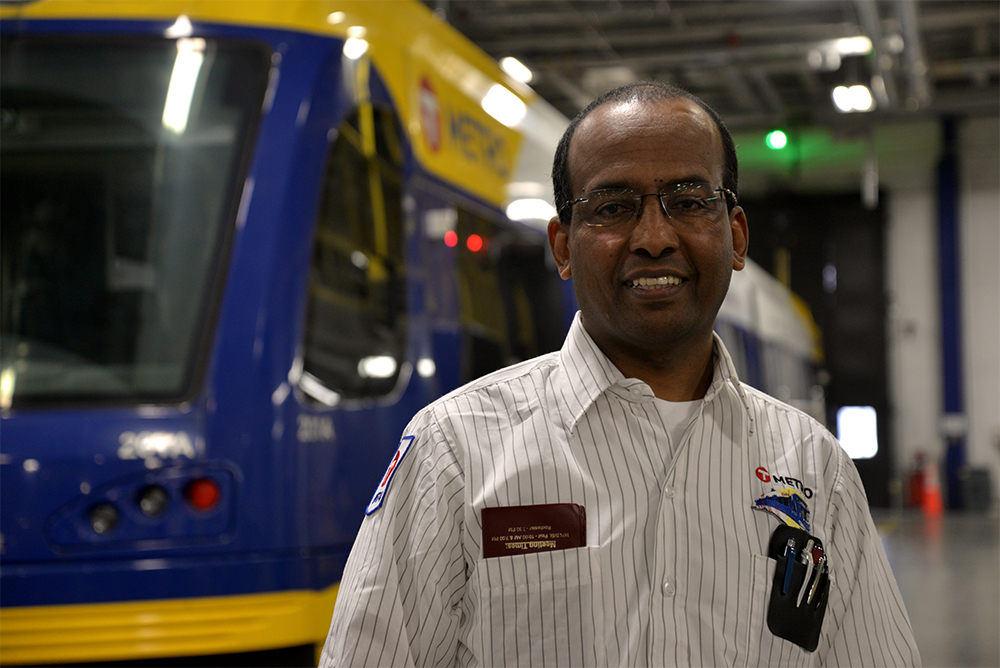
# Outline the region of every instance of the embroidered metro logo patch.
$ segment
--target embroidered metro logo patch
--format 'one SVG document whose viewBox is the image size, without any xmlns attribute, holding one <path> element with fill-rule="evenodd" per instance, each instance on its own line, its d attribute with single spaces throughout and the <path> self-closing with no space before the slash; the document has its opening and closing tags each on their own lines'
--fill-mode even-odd
<svg viewBox="0 0 1000 668">
<path fill-rule="evenodd" d="M 366 515 L 369 515 L 382 506 L 388 487 L 391 482 L 398 467 L 411 445 L 415 437 L 413 436 L 405 436 L 400 442 L 399 446 L 394 456 L 391 461 L 387 470 L 366 510 Z"/>
</svg>

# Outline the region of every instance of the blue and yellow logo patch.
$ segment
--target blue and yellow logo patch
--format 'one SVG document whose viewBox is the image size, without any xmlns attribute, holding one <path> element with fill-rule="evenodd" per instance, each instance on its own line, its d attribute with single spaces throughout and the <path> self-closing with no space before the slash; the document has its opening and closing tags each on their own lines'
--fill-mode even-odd
<svg viewBox="0 0 1000 668">
<path fill-rule="evenodd" d="M 753 503 L 753 509 L 769 513 L 777 517 L 788 526 L 797 528 L 810 532 L 810 511 L 804 497 L 795 489 L 791 487 L 786 487 L 774 492 L 763 494 Z"/>
</svg>

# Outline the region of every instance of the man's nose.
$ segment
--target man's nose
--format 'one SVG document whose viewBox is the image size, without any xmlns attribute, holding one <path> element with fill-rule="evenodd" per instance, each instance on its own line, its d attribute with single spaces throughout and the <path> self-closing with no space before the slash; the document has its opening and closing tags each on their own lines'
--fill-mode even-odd
<svg viewBox="0 0 1000 668">
<path fill-rule="evenodd" d="M 679 238 L 675 226 L 676 222 L 667 213 L 661 198 L 655 194 L 642 196 L 635 224 L 630 236 L 630 250 L 635 253 L 647 254 L 655 258 L 666 252 L 676 250 L 679 245 Z M 647 197 L 652 197 L 653 201 L 647 201 Z"/>
</svg>

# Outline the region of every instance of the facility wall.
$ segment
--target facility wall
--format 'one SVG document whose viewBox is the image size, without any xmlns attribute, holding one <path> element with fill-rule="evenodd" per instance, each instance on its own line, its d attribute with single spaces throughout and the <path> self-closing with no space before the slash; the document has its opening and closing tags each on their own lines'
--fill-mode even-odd
<svg viewBox="0 0 1000 668">
<path fill-rule="evenodd" d="M 963 334 L 966 411 L 969 417 L 969 430 L 967 438 L 968 460 L 971 466 L 990 467 L 994 489 L 1000 479 L 1000 184 L 1000 124 L 996 118 L 968 121 L 960 127 L 961 171 L 962 187 L 960 216 L 962 221 L 960 247 L 962 255 Z"/>
<path fill-rule="evenodd" d="M 940 461 L 946 447 L 939 428 L 942 409 L 942 369 L 938 257 L 937 188 L 935 170 L 938 154 L 924 163 L 923 178 L 888 182 L 887 280 L 890 308 L 887 320 L 890 362 L 890 394 L 893 405 L 893 430 L 898 472 L 903 476 L 913 466 L 918 452 L 922 452 L 932 461 Z M 998 161 L 1000 126 L 996 117 L 964 120 L 959 125 L 960 233 L 962 311 L 963 385 L 968 426 L 967 459 L 970 466 L 988 469 L 995 490 L 1000 479 L 1000 270 L 997 259 L 1000 254 L 1000 165 Z"/>
</svg>

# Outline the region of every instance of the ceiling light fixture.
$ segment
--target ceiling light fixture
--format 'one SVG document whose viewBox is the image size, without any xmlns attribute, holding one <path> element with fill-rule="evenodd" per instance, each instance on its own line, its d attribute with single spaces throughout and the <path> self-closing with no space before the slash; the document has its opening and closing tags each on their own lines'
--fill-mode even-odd
<svg viewBox="0 0 1000 668">
<path fill-rule="evenodd" d="M 507 56 L 500 61 L 500 65 L 502 69 L 515 79 L 526 84 L 530 82 L 533 78 L 533 74 L 531 70 L 514 57 Z"/>
<path fill-rule="evenodd" d="M 872 111 L 875 107 L 874 99 L 868 87 L 863 85 L 854 85 L 849 87 L 845 86 L 838 86 L 833 90 L 832 95 L 833 100 L 836 107 L 841 113 L 858 112 L 865 112 Z"/>
<path fill-rule="evenodd" d="M 526 105 L 513 93 L 503 86 L 496 84 L 490 89 L 481 101 L 481 106 L 490 116 L 509 127 L 516 127 L 524 118 L 527 112 Z"/>
</svg>

